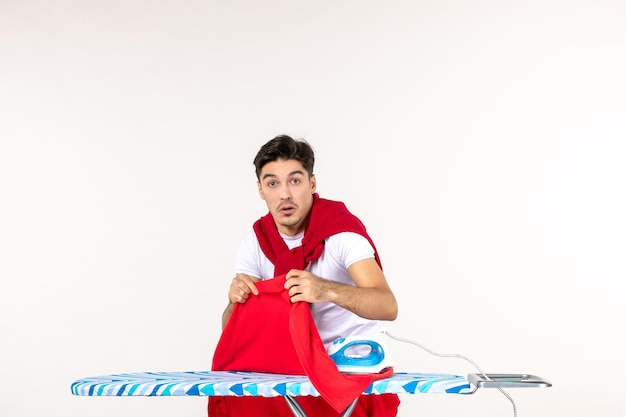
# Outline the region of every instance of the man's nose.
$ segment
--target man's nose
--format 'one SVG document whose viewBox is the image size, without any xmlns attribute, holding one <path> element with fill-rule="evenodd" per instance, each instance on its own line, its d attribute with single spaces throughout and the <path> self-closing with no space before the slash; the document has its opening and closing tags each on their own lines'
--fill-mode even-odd
<svg viewBox="0 0 626 417">
<path fill-rule="evenodd" d="M 291 199 L 291 194 L 290 189 L 288 184 L 285 184 L 281 186 L 280 191 L 280 198 L 284 200 L 288 200 Z"/>
</svg>

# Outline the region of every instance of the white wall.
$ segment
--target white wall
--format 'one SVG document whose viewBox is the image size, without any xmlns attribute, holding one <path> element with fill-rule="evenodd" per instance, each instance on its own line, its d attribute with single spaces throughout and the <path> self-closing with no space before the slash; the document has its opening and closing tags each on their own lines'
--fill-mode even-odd
<svg viewBox="0 0 626 417">
<path fill-rule="evenodd" d="M 400 315 L 388 330 L 441 352 L 467 354 L 487 371 L 539 374 L 554 383 L 553 388 L 510 390 L 521 416 L 624 416 L 620 385 L 626 370 L 624 332 L 626 128 L 626 3 L 619 1 L 313 1 L 17 1 L 3 0 L 0 5 L 0 415 L 4 417 L 40 416 L 205 416 L 206 398 L 89 398 L 70 395 L 70 382 L 81 377 L 119 372 L 208 370 L 217 340 L 237 243 L 266 208 L 257 195 L 251 160 L 261 144 L 280 132 L 308 138 L 316 150 L 319 194 L 344 201 L 365 222 L 380 251 L 387 276 L 400 301 Z M 482 390 L 471 396 L 403 395 L 400 416 L 512 416 L 511 405 L 498 391 Z M 400 370 L 467 374 L 475 369 L 461 360 L 435 358 L 412 346 L 392 342 Z"/>
</svg>

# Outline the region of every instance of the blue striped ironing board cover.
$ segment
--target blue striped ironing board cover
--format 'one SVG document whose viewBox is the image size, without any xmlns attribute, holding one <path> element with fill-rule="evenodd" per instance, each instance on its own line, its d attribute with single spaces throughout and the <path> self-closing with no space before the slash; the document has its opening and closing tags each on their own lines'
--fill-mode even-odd
<svg viewBox="0 0 626 417">
<path fill-rule="evenodd" d="M 71 386 L 72 394 L 80 396 L 261 396 L 266 397 L 289 396 L 318 396 L 320 395 L 306 376 L 226 371 L 191 371 L 189 372 L 148 372 L 115 374 L 82 378 L 73 382 Z M 388 393 L 399 394 L 433 393 L 454 394 L 472 394 L 471 386 L 467 378 L 450 374 L 405 373 L 401 372 L 386 378 L 375 381 L 365 390 L 363 394 L 384 394 Z"/>
</svg>

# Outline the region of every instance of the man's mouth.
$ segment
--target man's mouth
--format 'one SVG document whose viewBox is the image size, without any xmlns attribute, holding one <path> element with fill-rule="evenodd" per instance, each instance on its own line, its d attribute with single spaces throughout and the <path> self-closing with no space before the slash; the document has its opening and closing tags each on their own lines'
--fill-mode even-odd
<svg viewBox="0 0 626 417">
<path fill-rule="evenodd" d="M 293 214 L 293 211 L 294 213 L 296 209 L 294 206 L 290 205 L 284 205 L 286 206 L 279 207 L 279 212 L 286 215 Z"/>
</svg>

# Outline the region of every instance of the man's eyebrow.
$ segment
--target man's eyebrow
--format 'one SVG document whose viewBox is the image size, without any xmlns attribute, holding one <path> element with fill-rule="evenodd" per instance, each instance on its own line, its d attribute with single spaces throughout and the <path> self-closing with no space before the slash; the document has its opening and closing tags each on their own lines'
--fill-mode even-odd
<svg viewBox="0 0 626 417">
<path fill-rule="evenodd" d="M 291 172 L 287 175 L 290 177 L 296 175 L 304 175 L 304 171 L 300 170 L 296 170 Z M 263 180 L 269 177 L 273 177 L 271 178 L 277 177 L 276 174 L 268 173 L 267 173 L 263 175 L 261 179 L 263 179 Z"/>
</svg>

